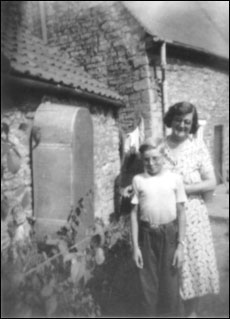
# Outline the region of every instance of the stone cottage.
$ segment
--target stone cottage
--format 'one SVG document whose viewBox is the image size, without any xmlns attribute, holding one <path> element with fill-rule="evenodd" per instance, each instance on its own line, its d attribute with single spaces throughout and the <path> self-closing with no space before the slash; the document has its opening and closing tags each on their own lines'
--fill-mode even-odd
<svg viewBox="0 0 230 319">
<path fill-rule="evenodd" d="M 165 132 L 161 122 L 164 113 L 170 105 L 178 101 L 187 100 L 195 104 L 198 108 L 201 128 L 199 134 L 203 135 L 215 163 L 216 173 L 219 182 L 225 181 L 229 158 L 229 82 L 228 67 L 229 63 L 228 48 L 228 10 L 212 2 L 198 1 L 190 1 L 185 4 L 170 1 L 166 4 L 162 2 L 116 1 L 48 1 L 43 4 L 36 2 L 31 3 L 24 1 L 22 15 L 32 33 L 45 40 L 52 47 L 58 46 L 60 51 L 64 53 L 93 77 L 103 82 L 112 89 L 118 92 L 124 99 L 126 107 L 119 110 L 119 123 L 124 132 L 129 132 L 136 128 L 138 120 L 142 115 L 145 126 L 145 136 L 160 136 Z"/>
<path fill-rule="evenodd" d="M 42 40 L 32 35 L 29 30 L 8 13 L 2 21 L 1 71 L 2 97 L 1 111 L 2 177 L 1 183 L 3 197 L 8 201 L 3 203 L 4 213 L 2 227 L 9 222 L 17 223 L 19 230 L 18 234 L 19 240 L 25 233 L 22 229 L 27 218 L 31 218 L 33 209 L 36 219 L 36 225 L 42 225 L 41 229 L 50 229 L 55 230 L 65 222 L 71 210 L 76 209 L 81 210 L 81 235 L 84 235 L 85 227 L 93 223 L 95 217 L 101 218 L 107 223 L 110 214 L 114 212 L 114 182 L 120 170 L 119 139 L 117 116 L 119 108 L 123 106 L 122 98 L 103 84 L 93 79 L 86 73 L 75 67 L 74 63 L 55 47 L 49 48 Z"/>
<path fill-rule="evenodd" d="M 43 110 L 54 104 L 81 107 L 86 107 L 89 111 L 93 124 L 95 211 L 97 216 L 108 216 L 113 210 L 113 183 L 120 169 L 119 155 L 118 126 L 126 133 L 131 133 L 137 126 L 141 116 L 144 121 L 145 136 L 162 136 L 164 132 L 162 118 L 169 105 L 179 100 L 189 100 L 198 106 L 202 129 L 198 134 L 203 134 L 212 155 L 220 183 L 225 177 L 229 161 L 229 124 L 228 55 L 227 50 L 228 44 L 219 25 L 219 21 L 212 21 L 210 17 L 212 11 L 206 12 L 207 7 L 197 8 L 196 1 L 191 1 L 187 11 L 182 12 L 184 29 L 173 21 L 159 21 L 158 16 L 163 18 L 158 7 L 146 9 L 145 5 L 137 6 L 138 1 L 50 1 L 43 2 L 35 1 L 2 1 L 2 24 L 13 16 L 18 30 L 24 40 L 19 40 L 20 45 L 16 45 L 18 37 L 6 35 L 4 43 L 13 43 L 3 50 L 4 78 L 12 73 L 17 75 L 17 86 L 21 90 L 4 90 L 5 94 L 3 106 L 7 106 L 2 119 L 6 122 L 16 115 L 31 125 L 18 125 L 20 120 L 15 122 L 20 134 L 26 132 L 30 135 L 31 127 L 38 121 L 46 119 Z M 10 107 L 20 104 L 20 112 L 12 112 L 8 115 Z M 200 29 L 193 23 L 197 18 L 202 23 Z M 31 85 L 32 80 L 39 80 L 39 87 Z M 120 109 L 121 95 L 126 107 Z M 27 167 L 28 174 L 31 179 L 31 170 Z M 30 182 L 26 182 L 31 195 Z M 54 116 L 54 124 L 58 120 L 58 116 Z M 97 81 L 89 80 L 88 74 Z M 29 48 L 24 43 L 28 38 Z M 173 12 L 174 8 L 168 8 L 168 12 Z M 39 134 L 34 127 L 35 136 Z M 118 93 L 110 92 L 106 87 Z M 51 120 L 51 113 L 46 118 Z M 44 131 L 48 130 L 45 122 Z M 177 9 L 176 16 L 180 21 Z M 29 97 L 28 103 L 24 96 Z M 47 145 L 52 142 L 47 139 Z M 37 147 L 43 147 L 41 142 Z M 206 40 L 213 39 L 214 43 Z M 115 119 L 117 115 L 118 125 Z"/>
</svg>

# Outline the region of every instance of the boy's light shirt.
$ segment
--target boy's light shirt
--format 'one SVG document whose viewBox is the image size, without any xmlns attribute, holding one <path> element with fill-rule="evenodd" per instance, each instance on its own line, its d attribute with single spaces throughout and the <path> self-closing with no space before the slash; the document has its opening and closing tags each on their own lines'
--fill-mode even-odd
<svg viewBox="0 0 230 319">
<path fill-rule="evenodd" d="M 159 174 L 152 176 L 147 173 L 137 174 L 133 179 L 133 186 L 134 194 L 130 203 L 138 205 L 139 203 L 140 211 L 140 219 L 148 222 L 151 224 L 161 224 L 170 222 L 176 219 L 177 215 L 176 204 L 179 203 L 183 203 L 187 201 L 182 179 L 178 174 L 171 172 L 167 170 L 162 170 Z"/>
</svg>

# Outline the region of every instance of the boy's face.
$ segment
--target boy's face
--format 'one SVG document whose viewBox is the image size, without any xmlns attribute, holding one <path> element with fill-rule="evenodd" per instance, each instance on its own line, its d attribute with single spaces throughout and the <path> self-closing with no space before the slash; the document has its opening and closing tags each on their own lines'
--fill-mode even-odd
<svg viewBox="0 0 230 319">
<path fill-rule="evenodd" d="M 146 170 L 149 175 L 154 175 L 158 174 L 161 170 L 163 165 L 163 156 L 160 149 L 158 147 L 157 149 L 153 149 L 147 150 L 142 154 L 142 158 L 144 166 L 145 172 Z"/>
</svg>

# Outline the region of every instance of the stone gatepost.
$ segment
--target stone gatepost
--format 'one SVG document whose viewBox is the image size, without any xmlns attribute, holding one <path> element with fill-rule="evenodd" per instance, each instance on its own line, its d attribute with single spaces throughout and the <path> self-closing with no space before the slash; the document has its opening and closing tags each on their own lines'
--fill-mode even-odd
<svg viewBox="0 0 230 319">
<path fill-rule="evenodd" d="M 37 139 L 41 136 L 38 145 L 33 148 L 33 176 L 34 198 L 34 209 L 36 220 L 36 227 L 38 234 L 52 234 L 65 224 L 69 215 L 71 210 L 80 215 L 80 221 L 78 233 L 78 238 L 83 237 L 88 226 L 92 225 L 94 221 L 94 213 L 93 208 L 94 198 L 93 194 L 94 176 L 93 168 L 94 164 L 93 159 L 93 127 L 90 113 L 87 108 L 61 105 L 50 103 L 45 103 L 39 106 L 35 116 L 34 127 L 34 131 L 38 132 Z"/>
</svg>

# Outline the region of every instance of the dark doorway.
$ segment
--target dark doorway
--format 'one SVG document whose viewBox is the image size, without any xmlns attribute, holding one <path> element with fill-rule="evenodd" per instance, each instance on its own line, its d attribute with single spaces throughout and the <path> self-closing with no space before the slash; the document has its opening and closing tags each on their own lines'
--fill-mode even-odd
<svg viewBox="0 0 230 319">
<path fill-rule="evenodd" d="M 223 125 L 218 125 L 214 127 L 214 162 L 216 177 L 218 185 L 219 184 L 223 182 L 223 169 L 222 165 L 223 143 Z"/>
</svg>

